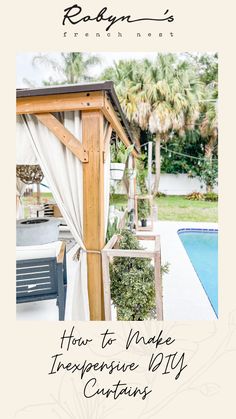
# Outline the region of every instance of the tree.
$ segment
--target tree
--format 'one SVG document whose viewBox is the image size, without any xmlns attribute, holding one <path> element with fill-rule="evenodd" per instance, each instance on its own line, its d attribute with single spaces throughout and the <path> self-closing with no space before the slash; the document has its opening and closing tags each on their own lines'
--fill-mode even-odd
<svg viewBox="0 0 236 419">
<path fill-rule="evenodd" d="M 217 107 L 218 89 L 218 56 L 216 52 L 214 54 L 190 55 L 190 58 L 196 71 L 198 72 L 200 80 L 204 85 L 204 94 L 200 106 L 200 132 L 203 138 L 206 139 L 205 154 L 206 158 L 212 159 L 214 149 L 216 148 L 218 139 Z"/>
<path fill-rule="evenodd" d="M 216 53 L 206 53 L 196 54 L 186 53 L 185 55 L 187 60 L 192 64 L 200 79 L 203 84 L 207 86 L 213 83 L 217 86 L 218 82 L 218 54 Z"/>
<path fill-rule="evenodd" d="M 113 79 L 124 112 L 134 129 L 147 139 L 151 134 L 155 142 L 155 161 L 156 173 L 154 189 L 154 194 L 158 190 L 161 163 L 160 156 L 160 147 L 170 141 L 174 141 L 185 146 L 193 141 L 193 148 L 197 156 L 204 157 L 204 145 L 206 154 L 214 151 L 217 144 L 217 118 L 215 101 L 217 97 L 217 54 L 190 54 L 186 53 L 181 55 L 169 54 L 158 54 L 154 62 L 148 60 L 136 61 L 132 60 L 126 61 L 120 61 L 103 72 L 103 77 Z M 186 170 L 190 168 L 185 163 Z M 196 141 L 200 143 L 198 148 Z M 180 149 L 184 154 L 184 148 Z M 196 163 L 194 169 L 198 169 Z"/>
<path fill-rule="evenodd" d="M 155 194 L 158 190 L 160 175 L 160 151 L 161 143 L 166 143 L 169 139 L 171 131 L 177 132 L 180 136 L 183 135 L 186 129 L 193 129 L 196 121 L 199 116 L 199 99 L 201 95 L 201 84 L 192 67 L 185 61 L 178 60 L 177 56 L 173 54 L 159 54 L 154 62 L 147 60 L 133 64 L 133 61 L 120 63 L 115 69 L 115 75 L 117 83 L 117 90 L 121 103 L 123 109 L 130 122 L 135 124 L 142 130 L 149 130 L 155 137 L 155 160 L 156 172 L 154 189 Z"/>
<path fill-rule="evenodd" d="M 52 75 L 47 80 L 43 80 L 43 84 L 47 86 L 52 85 L 74 84 L 83 81 L 90 81 L 92 78 L 88 75 L 89 69 L 95 65 L 100 63 L 100 60 L 98 56 L 77 52 L 75 53 L 60 53 L 60 57 L 58 59 L 54 59 L 48 55 L 44 54 L 41 54 L 33 58 L 33 65 L 43 65 L 47 66 L 54 72 L 58 74 L 58 79 L 54 79 Z"/>
</svg>

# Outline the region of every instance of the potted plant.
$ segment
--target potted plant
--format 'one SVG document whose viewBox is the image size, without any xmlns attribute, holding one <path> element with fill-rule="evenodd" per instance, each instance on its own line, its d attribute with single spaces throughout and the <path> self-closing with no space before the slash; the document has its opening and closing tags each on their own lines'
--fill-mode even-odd
<svg viewBox="0 0 236 419">
<path fill-rule="evenodd" d="M 131 153 L 134 147 L 133 145 L 127 147 L 120 141 L 117 143 L 112 144 L 111 149 L 111 162 L 110 169 L 111 179 L 114 180 L 121 180 L 123 177 L 125 169 L 126 162 L 130 153 Z"/>
<path fill-rule="evenodd" d="M 150 215 L 150 203 L 147 199 L 143 199 L 141 198 L 139 199 L 138 200 L 138 218 L 141 222 L 141 226 L 144 227 L 148 226 L 147 225 L 147 220 Z"/>
<path fill-rule="evenodd" d="M 125 258 L 119 257 L 114 257 L 113 263 L 110 264 L 110 272 L 111 296 L 113 303 L 117 310 L 117 319 L 120 320 L 133 321 L 149 319 L 150 314 L 155 308 L 155 293 L 154 270 L 150 260 L 145 258 L 134 258 L 129 257 Z M 133 233 L 128 230 L 123 230 L 121 233 L 121 239 L 119 243 L 119 249 L 133 249 L 135 250 L 142 249 L 137 239 Z"/>
</svg>

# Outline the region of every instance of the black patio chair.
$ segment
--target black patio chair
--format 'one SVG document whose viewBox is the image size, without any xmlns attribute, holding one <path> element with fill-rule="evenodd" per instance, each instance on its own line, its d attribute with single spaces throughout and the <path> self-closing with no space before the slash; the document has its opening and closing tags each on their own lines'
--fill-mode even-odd
<svg viewBox="0 0 236 419">
<path fill-rule="evenodd" d="M 57 257 L 50 257 L 22 260 L 17 260 L 16 265 L 16 303 L 23 303 L 39 301 L 53 299 L 57 299 L 57 303 L 59 311 L 59 320 L 64 320 L 65 314 L 65 307 L 67 284 L 66 254 L 65 249 L 65 244 L 63 241 L 60 250 L 60 251 Z"/>
</svg>

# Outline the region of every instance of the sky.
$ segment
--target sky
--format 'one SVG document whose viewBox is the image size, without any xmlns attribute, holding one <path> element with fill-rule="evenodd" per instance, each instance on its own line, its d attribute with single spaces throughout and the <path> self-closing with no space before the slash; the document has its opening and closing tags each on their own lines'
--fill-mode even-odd
<svg viewBox="0 0 236 419">
<path fill-rule="evenodd" d="M 16 87 L 18 88 L 29 87 L 29 85 L 24 81 L 25 79 L 30 81 L 34 87 L 38 87 L 42 85 L 42 80 L 47 80 L 51 76 L 57 77 L 57 73 L 53 72 L 49 66 L 43 65 L 36 65 L 38 66 L 32 64 L 33 58 L 41 53 L 36 51 L 37 52 L 25 53 L 21 53 L 17 54 L 16 59 Z M 157 53 L 153 52 L 96 52 L 91 52 L 91 54 L 99 56 L 101 59 L 101 64 L 94 66 L 89 75 L 92 76 L 96 76 L 106 67 L 112 65 L 114 61 L 117 61 L 121 59 L 139 59 L 148 58 L 153 61 Z M 44 53 L 48 56 L 58 60 L 60 60 L 60 53 Z"/>
</svg>

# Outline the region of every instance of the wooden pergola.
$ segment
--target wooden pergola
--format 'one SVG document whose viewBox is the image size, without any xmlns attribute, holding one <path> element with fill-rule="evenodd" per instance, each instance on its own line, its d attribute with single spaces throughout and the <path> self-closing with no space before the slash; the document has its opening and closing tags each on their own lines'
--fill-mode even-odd
<svg viewBox="0 0 236 419">
<path fill-rule="evenodd" d="M 56 136 L 83 164 L 83 241 L 86 249 L 99 252 L 87 254 L 88 270 L 88 289 L 91 320 L 104 320 L 104 306 L 102 276 L 102 262 L 100 253 L 104 246 L 105 229 L 104 222 L 104 165 L 113 130 L 122 142 L 127 146 L 133 143 L 129 127 L 122 111 L 112 81 L 105 82 L 63 86 L 49 87 L 37 89 L 21 89 L 16 91 L 16 115 L 32 114 Z M 78 141 L 71 132 L 66 129 L 52 113 L 56 112 L 75 111 L 81 111 L 83 142 Z M 104 132 L 104 118 L 109 122 L 109 129 Z M 134 157 L 138 157 L 138 151 L 135 146 L 132 152 Z"/>
</svg>

